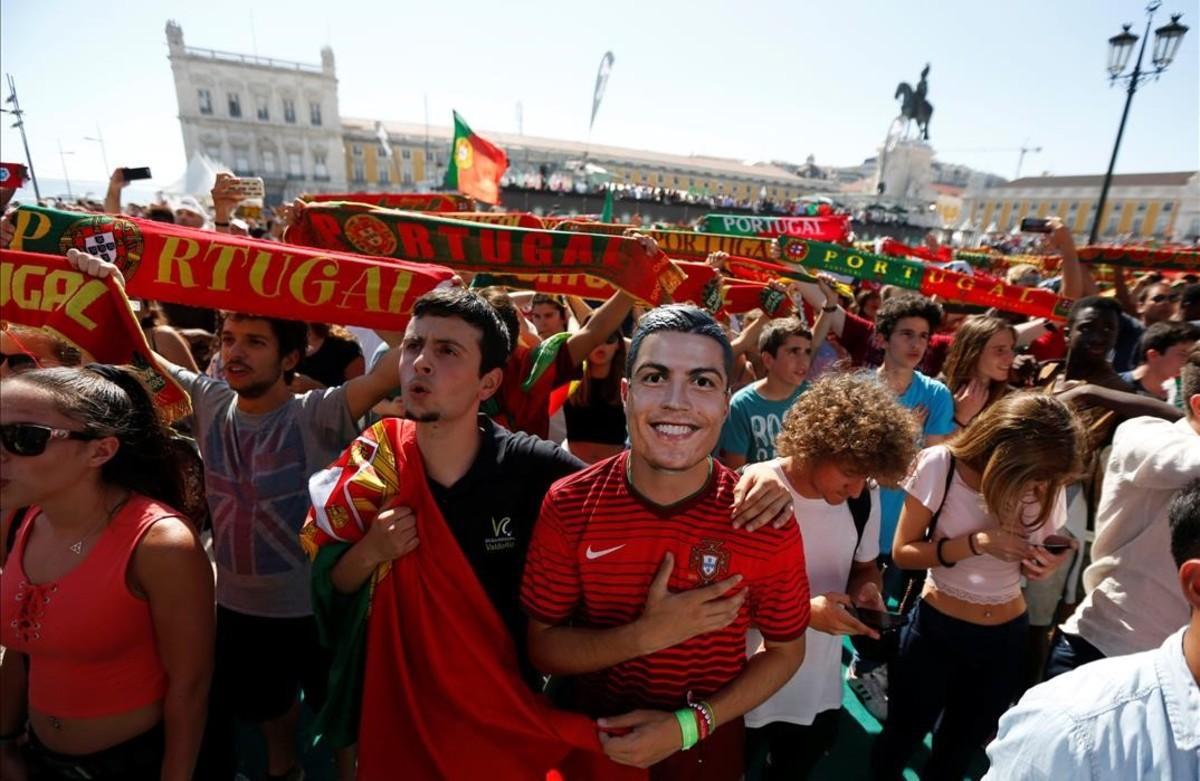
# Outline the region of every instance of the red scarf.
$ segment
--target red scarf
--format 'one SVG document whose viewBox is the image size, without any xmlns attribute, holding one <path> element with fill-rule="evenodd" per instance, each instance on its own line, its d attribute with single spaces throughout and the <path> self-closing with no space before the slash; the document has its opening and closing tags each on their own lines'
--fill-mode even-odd
<svg viewBox="0 0 1200 781">
<path fill-rule="evenodd" d="M 136 371 L 152 394 L 156 406 L 170 422 L 191 413 L 190 399 L 168 373 L 161 369 L 122 288 L 112 277 L 98 280 L 73 269 L 64 257 L 0 249 L 0 319 L 20 325 L 46 329 L 102 363 L 128 366 Z"/>
</svg>

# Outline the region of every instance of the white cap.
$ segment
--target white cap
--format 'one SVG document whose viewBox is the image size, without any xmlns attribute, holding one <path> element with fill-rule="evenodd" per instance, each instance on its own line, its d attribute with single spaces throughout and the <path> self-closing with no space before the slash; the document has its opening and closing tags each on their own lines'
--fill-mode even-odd
<svg viewBox="0 0 1200 781">
<path fill-rule="evenodd" d="M 187 195 L 180 198 L 175 202 L 173 210 L 177 212 L 183 210 L 195 213 L 206 219 L 208 218 L 208 213 L 193 195 Z"/>
</svg>

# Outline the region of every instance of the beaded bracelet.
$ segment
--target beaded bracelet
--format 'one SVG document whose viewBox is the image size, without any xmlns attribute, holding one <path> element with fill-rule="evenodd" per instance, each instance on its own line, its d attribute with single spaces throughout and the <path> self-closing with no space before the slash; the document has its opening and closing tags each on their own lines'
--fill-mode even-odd
<svg viewBox="0 0 1200 781">
<path fill-rule="evenodd" d="M 682 708 L 674 712 L 675 717 L 680 727 L 682 735 L 682 750 L 686 751 L 693 747 L 699 740 L 699 732 L 696 715 L 691 708 Z"/>
<path fill-rule="evenodd" d="M 700 739 L 702 740 L 708 737 L 715 729 L 715 719 L 711 709 L 707 702 L 690 702 L 689 706 L 696 714 L 698 722 L 700 726 Z"/>
</svg>

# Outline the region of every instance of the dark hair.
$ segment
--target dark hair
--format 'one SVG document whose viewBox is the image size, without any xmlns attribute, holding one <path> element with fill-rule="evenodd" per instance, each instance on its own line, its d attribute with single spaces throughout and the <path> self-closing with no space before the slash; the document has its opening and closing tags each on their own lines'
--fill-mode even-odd
<svg viewBox="0 0 1200 781">
<path fill-rule="evenodd" d="M 646 313 L 640 320 L 632 338 L 625 368 L 625 378 L 631 377 L 642 342 L 649 335 L 661 332 L 673 332 L 706 336 L 717 342 L 722 350 L 727 387 L 732 378 L 734 358 L 732 348 L 724 331 L 716 320 L 706 311 L 691 305 L 681 304 L 672 304 L 658 307 Z"/>
<path fill-rule="evenodd" d="M 1173 499 L 1168 510 L 1168 517 L 1171 530 L 1171 551 L 1177 567 L 1182 566 L 1184 562 L 1193 559 L 1200 559 L 1200 478 L 1186 485 Z"/>
<path fill-rule="evenodd" d="M 463 288 L 455 287 L 434 290 L 422 296 L 414 303 L 412 317 L 417 318 L 428 316 L 460 319 L 479 330 L 481 355 L 480 376 L 494 369 L 503 367 L 507 361 L 510 350 L 510 340 L 508 328 L 503 321 L 501 313 L 482 295 Z"/>
<path fill-rule="evenodd" d="M 1200 303 L 1200 284 L 1189 284 L 1183 288 L 1181 295 L 1181 307 L 1187 307 L 1195 304 Z"/>
<path fill-rule="evenodd" d="M 916 294 L 902 294 L 888 299 L 881 304 L 875 319 L 876 330 L 885 340 L 889 339 L 899 320 L 911 317 L 918 317 L 926 320 L 932 333 L 942 321 L 942 308 L 930 299 Z"/>
<path fill-rule="evenodd" d="M 147 496 L 178 509 L 184 506 L 184 485 L 182 469 L 175 450 L 170 444 L 171 432 L 160 417 L 149 392 L 136 375 L 126 368 L 90 363 L 86 368 L 76 367 L 54 367 L 29 371 L 15 377 L 10 381 L 27 383 L 50 394 L 58 411 L 83 425 L 85 432 L 101 437 L 114 436 L 120 441 L 116 454 L 101 467 L 101 477 L 104 481 Z"/>
<path fill-rule="evenodd" d="M 281 360 L 296 351 L 301 359 L 305 356 L 307 349 L 307 324 L 301 321 L 288 320 L 238 312 L 224 312 L 217 330 L 218 340 L 225 321 L 240 322 L 251 320 L 259 320 L 267 322 L 277 340 L 279 348 L 279 356 Z M 284 382 L 290 384 L 295 376 L 295 369 L 284 370 L 283 376 Z"/>
<path fill-rule="evenodd" d="M 1151 324 L 1141 336 L 1137 344 L 1136 355 L 1138 361 L 1145 361 L 1147 351 L 1153 349 L 1160 355 L 1164 353 L 1171 347 L 1179 343 L 1195 341 L 1200 338 L 1200 329 L 1186 322 L 1170 321 L 1165 321 Z"/>
<path fill-rule="evenodd" d="M 476 291 L 497 313 L 505 327 L 508 341 L 508 353 L 513 352 L 517 346 L 520 334 L 520 321 L 521 315 L 509 296 L 501 287 L 487 287 Z"/>
<path fill-rule="evenodd" d="M 783 318 L 776 318 L 767 323 L 758 340 L 758 349 L 760 353 L 765 353 L 777 358 L 777 351 L 786 341 L 789 337 L 796 336 L 812 340 L 812 332 L 799 318 L 792 316 Z"/>
<path fill-rule="evenodd" d="M 1074 323 L 1081 312 L 1088 308 L 1093 308 L 1100 312 L 1110 314 L 1117 319 L 1119 324 L 1122 311 L 1119 303 L 1113 298 L 1094 295 L 1077 299 L 1071 306 L 1068 313 L 1067 322 L 1068 328 Z"/>
<path fill-rule="evenodd" d="M 550 305 L 556 307 L 565 324 L 568 318 L 566 307 L 560 299 L 556 296 L 543 293 L 536 293 L 531 297 L 530 307 L 541 305 Z"/>
<path fill-rule="evenodd" d="M 1189 353 L 1187 360 L 1181 369 L 1180 376 L 1180 389 L 1185 413 L 1188 418 L 1193 417 L 1192 406 L 1190 401 L 1193 396 L 1200 394 L 1200 344 L 1196 344 Z"/>
<path fill-rule="evenodd" d="M 867 304 L 873 298 L 879 300 L 882 304 L 882 299 L 878 289 L 870 288 L 865 288 L 858 291 L 854 299 L 859 314 L 861 315 Z"/>
</svg>

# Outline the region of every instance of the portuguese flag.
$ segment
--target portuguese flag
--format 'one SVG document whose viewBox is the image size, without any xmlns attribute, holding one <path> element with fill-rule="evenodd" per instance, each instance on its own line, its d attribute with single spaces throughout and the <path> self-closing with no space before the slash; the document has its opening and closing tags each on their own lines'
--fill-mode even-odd
<svg viewBox="0 0 1200 781">
<path fill-rule="evenodd" d="M 473 132 L 456 110 L 453 114 L 455 129 L 449 165 L 445 177 L 444 184 L 447 189 L 455 189 L 464 194 L 490 204 L 499 204 L 499 182 L 508 166 L 508 160 L 504 151 Z"/>
</svg>

